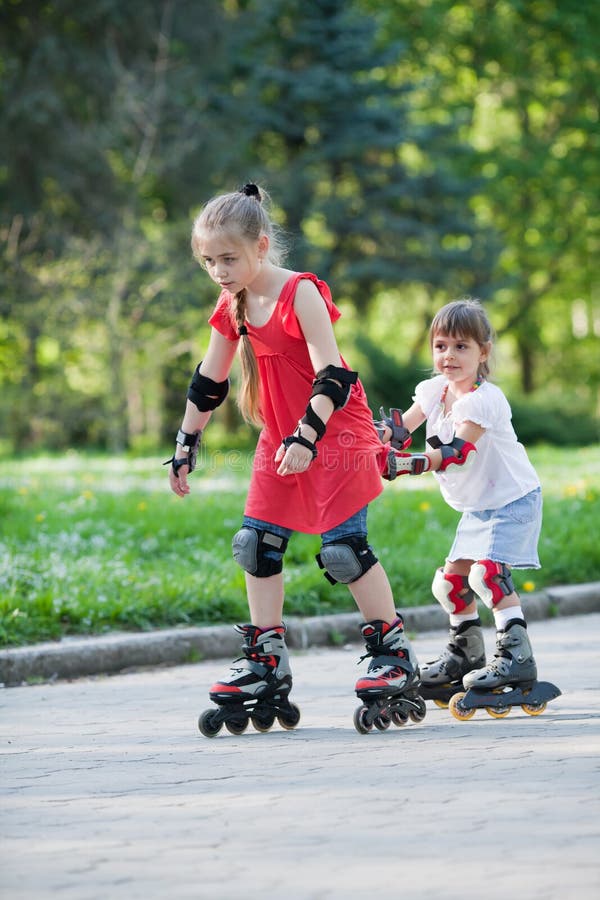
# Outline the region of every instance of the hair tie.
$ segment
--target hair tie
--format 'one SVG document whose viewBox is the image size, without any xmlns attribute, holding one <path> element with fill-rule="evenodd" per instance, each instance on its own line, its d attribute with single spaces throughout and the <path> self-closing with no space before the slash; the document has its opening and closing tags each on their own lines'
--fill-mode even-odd
<svg viewBox="0 0 600 900">
<path fill-rule="evenodd" d="M 250 197 L 256 197 L 260 201 L 261 198 L 259 189 L 256 184 L 252 183 L 247 183 L 240 189 L 240 193 Z"/>
<path fill-rule="evenodd" d="M 246 325 L 240 325 L 238 331 L 239 336 L 244 336 L 248 334 L 248 331 Z"/>
</svg>

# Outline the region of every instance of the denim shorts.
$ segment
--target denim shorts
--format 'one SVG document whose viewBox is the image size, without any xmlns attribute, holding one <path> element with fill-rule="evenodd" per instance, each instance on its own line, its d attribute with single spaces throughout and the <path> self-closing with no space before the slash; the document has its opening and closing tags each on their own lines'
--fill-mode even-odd
<svg viewBox="0 0 600 900">
<path fill-rule="evenodd" d="M 332 529 L 321 534 L 322 544 L 333 543 L 344 537 L 351 535 L 361 535 L 367 537 L 367 517 L 368 507 L 365 506 L 344 522 Z M 294 532 L 290 529 L 251 517 L 244 516 L 242 525 L 262 530 L 266 530 L 281 537 L 289 539 Z M 274 550 L 269 550 L 264 554 L 269 558 L 276 560 L 282 559 L 283 554 Z"/>
<path fill-rule="evenodd" d="M 453 545 L 447 557 L 448 561 L 489 559 L 493 561 L 507 564 L 514 568 L 539 569 L 538 543 L 542 521 L 542 498 L 541 489 L 537 488 L 524 496 L 498 509 L 493 509 L 463 513 L 458 525 Z"/>
</svg>

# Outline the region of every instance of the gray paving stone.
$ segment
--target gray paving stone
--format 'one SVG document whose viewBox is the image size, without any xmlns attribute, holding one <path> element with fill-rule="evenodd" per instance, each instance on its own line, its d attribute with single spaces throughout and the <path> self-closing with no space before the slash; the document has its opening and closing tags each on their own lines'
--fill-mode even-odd
<svg viewBox="0 0 600 900">
<path fill-rule="evenodd" d="M 448 711 L 430 705 L 424 722 L 359 736 L 351 723 L 356 701 L 353 691 L 360 645 L 293 649 L 294 698 L 303 712 L 299 728 L 233 736 L 226 732 L 209 741 L 195 727 L 199 712 L 208 706 L 207 686 L 223 672 L 223 660 L 208 659 L 196 664 L 0 690 L 1 815 L 0 820 L 0 896 L 9 900 L 126 900 L 168 900 L 284 897 L 288 900 L 356 900 L 363 898 L 426 900 L 499 900 L 514 896 L 530 900 L 595 900 L 600 894 L 599 840 L 600 834 L 600 613 L 533 621 L 530 630 L 541 678 L 555 682 L 564 692 L 537 718 L 516 709 L 499 721 L 479 712 L 468 722 L 456 722 Z M 444 630 L 418 632 L 414 645 L 422 661 L 434 657 L 445 640 Z M 494 647 L 493 628 L 485 629 L 488 655 Z"/>
</svg>

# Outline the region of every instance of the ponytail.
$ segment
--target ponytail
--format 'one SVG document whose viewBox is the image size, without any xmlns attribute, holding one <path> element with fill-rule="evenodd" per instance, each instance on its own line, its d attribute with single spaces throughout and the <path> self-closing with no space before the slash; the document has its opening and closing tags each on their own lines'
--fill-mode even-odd
<svg viewBox="0 0 600 900">
<path fill-rule="evenodd" d="M 264 423 L 261 415 L 259 395 L 259 375 L 257 362 L 247 330 L 245 323 L 246 307 L 246 291 L 244 289 L 235 295 L 233 311 L 240 338 L 239 353 L 241 368 L 241 381 L 237 398 L 237 404 L 245 421 L 258 427 L 262 427 Z"/>
</svg>

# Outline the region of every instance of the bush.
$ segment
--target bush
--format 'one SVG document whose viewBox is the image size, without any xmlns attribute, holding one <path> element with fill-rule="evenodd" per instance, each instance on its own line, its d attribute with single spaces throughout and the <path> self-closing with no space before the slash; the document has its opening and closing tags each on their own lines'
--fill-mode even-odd
<svg viewBox="0 0 600 900">
<path fill-rule="evenodd" d="M 600 442 L 600 421 L 585 410 L 574 405 L 565 403 L 559 407 L 540 401 L 510 400 L 513 414 L 513 424 L 520 441 L 526 445 L 545 443 L 561 446 L 588 446 Z"/>
</svg>

